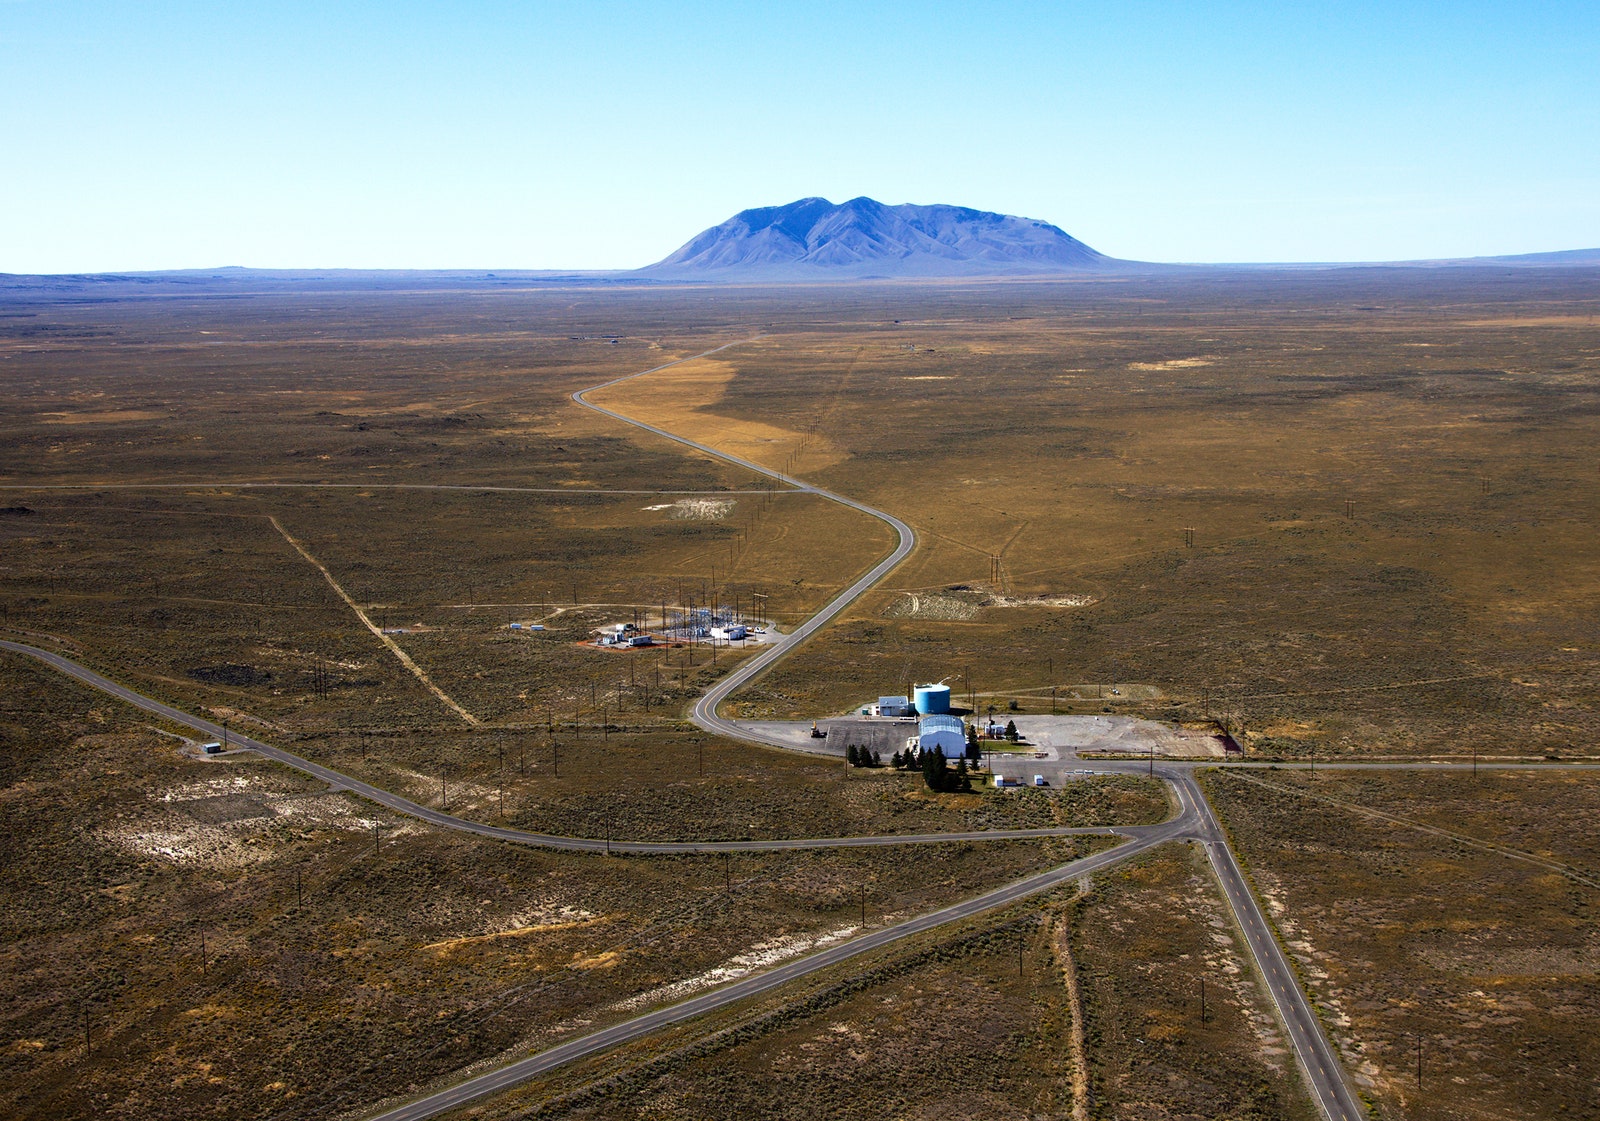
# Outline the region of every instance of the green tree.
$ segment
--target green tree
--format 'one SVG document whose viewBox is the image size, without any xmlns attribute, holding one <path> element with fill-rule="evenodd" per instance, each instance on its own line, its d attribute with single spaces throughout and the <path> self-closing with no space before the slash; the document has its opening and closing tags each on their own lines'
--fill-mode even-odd
<svg viewBox="0 0 1600 1121">
<path fill-rule="evenodd" d="M 970 723 L 966 725 L 967 742 L 965 754 L 967 759 L 975 761 L 980 758 L 981 753 L 976 726 Z"/>
<path fill-rule="evenodd" d="M 902 755 L 899 751 L 895 751 L 891 757 L 890 764 L 892 768 L 898 770 L 903 767 Z"/>
<path fill-rule="evenodd" d="M 860 766 L 859 756 L 857 747 L 853 744 L 847 747 L 846 756 L 848 764 L 853 767 Z"/>
<path fill-rule="evenodd" d="M 1005 733 L 1006 739 L 1013 744 L 1019 742 L 1020 736 L 1014 720 L 1009 720 L 1006 726 Z"/>
</svg>

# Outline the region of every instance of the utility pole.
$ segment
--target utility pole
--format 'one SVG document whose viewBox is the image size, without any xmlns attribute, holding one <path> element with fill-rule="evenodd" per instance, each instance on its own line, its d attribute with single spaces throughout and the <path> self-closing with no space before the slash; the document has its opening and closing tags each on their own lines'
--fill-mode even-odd
<svg viewBox="0 0 1600 1121">
<path fill-rule="evenodd" d="M 303 904 L 302 886 L 301 871 L 297 866 L 295 879 L 296 893 L 296 905 L 298 909 Z"/>
<path fill-rule="evenodd" d="M 864 884 L 859 885 L 860 891 L 860 925 L 863 929 L 866 924 L 865 893 L 865 889 Z"/>
<path fill-rule="evenodd" d="M 731 854 L 724 851 L 725 883 L 725 892 L 731 892 Z"/>
<path fill-rule="evenodd" d="M 90 1029 L 90 1023 L 86 1001 L 80 999 L 79 1003 L 81 1012 L 84 1031 L 86 1055 L 92 1055 L 92 1041 Z"/>
<path fill-rule="evenodd" d="M 1423 1080 L 1423 1043 L 1422 1036 L 1419 1032 L 1416 1036 L 1416 1070 L 1417 1088 L 1419 1092 L 1422 1090 Z"/>
<path fill-rule="evenodd" d="M 374 829 L 374 848 L 375 854 L 380 850 L 381 846 L 380 831 L 381 827 L 380 823 L 375 822 L 373 827 Z"/>
</svg>

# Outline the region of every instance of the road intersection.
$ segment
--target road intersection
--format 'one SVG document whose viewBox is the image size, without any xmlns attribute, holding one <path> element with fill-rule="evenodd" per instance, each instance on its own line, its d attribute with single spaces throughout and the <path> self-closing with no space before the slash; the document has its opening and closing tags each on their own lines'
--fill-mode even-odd
<svg viewBox="0 0 1600 1121">
<path fill-rule="evenodd" d="M 1123 843 L 927 914 L 858 936 L 702 994 L 548 1048 L 375 1114 L 372 1121 L 422 1121 L 507 1089 L 547 1071 L 722 1008 L 909 937 L 1027 899 L 1173 840 L 1203 844 L 1259 974 L 1271 995 L 1313 1097 L 1328 1121 L 1359 1121 L 1366 1115 L 1311 1004 L 1292 970 L 1188 764 L 1165 761 L 1094 761 L 1100 772 L 1149 773 L 1166 781 L 1178 811 L 1159 825 L 986 831 L 905 835 L 747 841 L 644 842 L 541 834 L 467 820 L 410 800 L 258 740 L 232 733 L 231 741 L 372 802 L 433 825 L 501 841 L 577 851 L 647 854 L 726 852 L 1035 839 L 1074 835 L 1116 835 Z M 719 705 L 825 626 L 891 572 L 914 548 L 917 537 L 909 525 L 889 513 L 590 402 L 587 394 L 739 345 L 739 340 L 578 391 L 571 396 L 578 405 L 709 456 L 878 519 L 897 534 L 895 548 L 798 627 L 734 669 L 696 701 L 689 716 L 700 727 L 718 736 L 792 749 L 794 745 L 721 716 Z M 35 658 L 89 686 L 211 738 L 222 738 L 222 727 L 142 694 L 58 653 L 22 643 L 0 640 L 0 649 Z"/>
</svg>

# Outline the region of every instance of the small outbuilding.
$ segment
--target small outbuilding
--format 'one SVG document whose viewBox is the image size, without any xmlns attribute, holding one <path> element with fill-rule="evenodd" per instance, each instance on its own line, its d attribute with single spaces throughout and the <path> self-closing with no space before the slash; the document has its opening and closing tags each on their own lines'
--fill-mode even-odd
<svg viewBox="0 0 1600 1121">
<path fill-rule="evenodd" d="M 881 696 L 877 702 L 875 714 L 884 717 L 902 717 L 908 715 L 911 707 L 908 697 L 903 696 Z"/>
</svg>

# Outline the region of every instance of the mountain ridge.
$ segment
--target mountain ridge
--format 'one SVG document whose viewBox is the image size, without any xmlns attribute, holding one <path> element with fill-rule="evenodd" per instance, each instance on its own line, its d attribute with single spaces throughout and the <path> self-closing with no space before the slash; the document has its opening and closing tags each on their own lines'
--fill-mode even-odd
<svg viewBox="0 0 1600 1121">
<path fill-rule="evenodd" d="M 887 205 L 862 195 L 841 204 L 810 196 L 781 206 L 750 208 L 695 236 L 665 259 L 636 271 L 641 276 L 705 280 L 937 277 L 1032 275 L 1098 270 L 1121 265 L 1050 224 L 1039 220 L 943 204 Z"/>
</svg>

